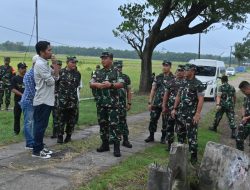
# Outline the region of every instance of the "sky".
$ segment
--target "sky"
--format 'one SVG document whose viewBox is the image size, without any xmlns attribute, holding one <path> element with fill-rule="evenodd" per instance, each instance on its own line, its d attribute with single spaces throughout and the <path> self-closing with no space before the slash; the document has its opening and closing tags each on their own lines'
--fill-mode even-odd
<svg viewBox="0 0 250 190">
<path fill-rule="evenodd" d="M 117 10 L 119 6 L 127 2 L 132 2 L 132 0 L 52 0 L 38 0 L 39 8 L 39 36 L 53 42 L 52 45 L 60 45 L 59 43 L 71 46 L 90 47 L 100 47 L 104 48 L 111 47 L 115 49 L 133 49 L 120 39 L 114 37 L 112 31 L 114 29 L 122 22 L 122 18 Z M 1 4 L 0 19 L 0 43 L 7 41 L 22 42 L 29 44 L 30 37 L 25 35 L 21 34 L 1 28 L 3 26 L 27 33 L 31 35 L 34 21 L 35 7 L 35 0 L 12 0 L 4 1 L 2 0 Z M 219 24 L 215 25 L 216 28 L 206 34 L 201 34 L 201 54 L 211 54 L 224 56 L 228 56 L 230 53 L 230 46 L 233 46 L 235 42 L 241 42 L 250 30 L 250 18 L 245 26 L 249 29 L 239 30 L 229 30 Z M 178 52 L 188 52 L 197 53 L 198 49 L 198 34 L 176 38 L 158 45 L 157 50 L 165 52 L 165 51 Z M 33 38 L 30 44 L 35 44 L 35 38 Z"/>
</svg>

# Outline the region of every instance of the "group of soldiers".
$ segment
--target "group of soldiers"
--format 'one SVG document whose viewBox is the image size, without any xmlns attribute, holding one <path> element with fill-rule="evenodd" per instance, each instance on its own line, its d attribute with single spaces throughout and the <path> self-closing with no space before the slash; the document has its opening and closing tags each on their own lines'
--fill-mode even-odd
<svg viewBox="0 0 250 190">
<path fill-rule="evenodd" d="M 177 141 L 180 143 L 189 143 L 189 150 L 191 154 L 191 163 L 197 163 L 197 151 L 198 147 L 197 138 L 198 124 L 204 100 L 204 91 L 206 88 L 206 84 L 204 84 L 195 77 L 197 70 L 196 66 L 192 64 L 180 65 L 179 64 L 174 77 L 171 71 L 172 62 L 167 61 L 163 61 L 162 66 L 162 73 L 156 76 L 153 81 L 148 103 L 148 107 L 150 112 L 149 135 L 145 140 L 146 143 L 154 141 L 154 133 L 156 132 L 158 120 L 162 115 L 162 134 L 160 142 L 163 144 L 167 143 L 167 151 L 169 151 L 174 140 L 174 131 L 177 135 Z M 240 83 L 239 88 L 246 96 L 244 99 L 244 103 L 242 111 L 242 120 L 238 128 L 238 132 L 236 133 L 235 111 L 234 111 L 236 100 L 236 91 L 234 87 L 228 83 L 228 76 L 221 76 L 221 82 L 222 84 L 218 87 L 216 99 L 216 112 L 214 122 L 209 128 L 211 130 L 217 132 L 217 128 L 224 113 L 226 113 L 232 133 L 231 134 L 231 138 L 236 139 L 236 148 L 240 150 L 244 150 L 244 141 L 250 134 L 250 85 L 246 80 Z"/>
<path fill-rule="evenodd" d="M 161 144 L 167 144 L 167 150 L 169 151 L 174 140 L 175 132 L 177 133 L 177 141 L 180 143 L 188 143 L 191 156 L 191 163 L 197 163 L 197 156 L 198 144 L 197 140 L 198 125 L 204 100 L 204 91 L 206 88 L 206 84 L 204 84 L 195 77 L 197 67 L 193 64 L 179 65 L 174 75 L 171 71 L 172 62 L 166 60 L 162 62 L 162 73 L 154 77 L 148 103 L 148 108 L 150 112 L 149 135 L 145 140 L 146 143 L 153 142 L 159 118 L 162 116 L 162 129 Z M 127 115 L 127 111 L 131 109 L 131 81 L 128 75 L 122 73 L 123 61 L 113 61 L 113 54 L 109 52 L 103 52 L 100 57 L 103 68 L 98 65 L 91 75 L 90 86 L 96 103 L 98 123 L 100 126 L 100 136 L 102 143 L 96 152 L 104 152 L 110 150 L 110 144 L 114 144 L 114 157 L 121 157 L 120 146 L 120 141 L 123 139 L 122 145 L 128 148 L 132 148 L 132 144 L 128 140 L 129 131 L 126 119 Z M 81 85 L 81 75 L 77 68 L 76 63 L 79 61 L 74 57 L 67 57 L 66 63 L 66 67 L 61 69 L 62 61 L 56 60 L 56 64 L 60 66 L 59 78 L 56 82 L 55 89 L 55 105 L 53 109 L 53 131 L 52 138 L 57 138 L 58 143 L 65 143 L 69 142 L 79 115 L 79 101 L 78 92 Z M 250 85 L 247 81 L 243 81 L 239 86 L 240 89 L 246 96 L 244 100 L 242 120 L 236 135 L 236 129 L 234 108 L 236 100 L 235 89 L 232 85 L 228 84 L 228 76 L 221 76 L 222 85 L 218 88 L 216 102 L 216 113 L 214 123 L 209 129 L 216 132 L 220 121 L 224 113 L 226 113 L 229 121 L 229 125 L 232 130 L 231 138 L 236 138 L 237 149 L 244 150 L 244 141 L 250 133 Z M 10 57 L 4 57 L 4 66 L 0 66 L 0 107 L 3 103 L 2 99 L 4 92 L 6 99 L 6 109 L 8 109 L 10 104 L 10 90 L 15 94 L 15 106 L 16 108 L 25 88 L 22 82 L 27 67 L 25 63 L 19 63 L 17 76 L 14 70 L 10 65 Z M 18 134 L 20 130 L 14 128 L 15 133 Z M 63 139 L 64 132 L 66 132 L 66 137 Z M 14 114 L 18 110 L 14 108 Z"/>
<path fill-rule="evenodd" d="M 62 61 L 56 59 L 56 64 L 60 66 L 60 70 L 59 74 L 60 78 L 56 83 L 55 88 L 55 105 L 52 112 L 53 118 L 53 131 L 52 138 L 57 138 L 57 142 L 60 143 L 67 142 L 71 141 L 71 136 L 78 119 L 79 105 L 79 101 L 78 92 L 81 86 L 81 73 L 77 70 L 76 63 L 79 61 L 74 57 L 67 57 L 66 63 L 66 67 L 61 69 L 62 65 Z M 23 82 L 23 79 L 26 73 L 26 64 L 22 62 L 18 63 L 18 70 L 17 74 L 11 65 L 10 67 L 10 57 L 4 57 L 4 65 L 0 66 L 0 107 L 3 103 L 3 97 L 5 93 L 5 98 L 6 110 L 9 109 L 11 93 L 12 91 L 14 94 L 14 132 L 17 136 L 20 131 L 20 118 L 22 110 L 20 105 L 20 101 L 26 87 Z M 63 141 L 63 136 L 66 131 L 66 136 Z"/>
<path fill-rule="evenodd" d="M 178 65 L 175 75 L 172 74 L 171 69 L 172 63 L 169 61 L 163 61 L 162 66 L 162 73 L 156 76 L 152 84 L 151 92 L 149 98 L 148 105 L 150 112 L 150 118 L 149 129 L 150 135 L 145 140 L 145 142 L 154 142 L 154 134 L 157 128 L 157 122 L 162 114 L 162 130 L 161 143 L 165 144 L 167 140 L 167 150 L 169 151 L 174 140 L 174 133 L 176 130 L 178 142 L 183 143 L 188 142 L 191 155 L 191 162 L 195 163 L 197 160 L 197 147 L 198 149 L 197 136 L 198 122 L 200 118 L 201 111 L 204 99 L 204 95 L 203 91 L 205 90 L 206 86 L 199 81 L 195 77 L 196 68 L 194 64 Z"/>
</svg>

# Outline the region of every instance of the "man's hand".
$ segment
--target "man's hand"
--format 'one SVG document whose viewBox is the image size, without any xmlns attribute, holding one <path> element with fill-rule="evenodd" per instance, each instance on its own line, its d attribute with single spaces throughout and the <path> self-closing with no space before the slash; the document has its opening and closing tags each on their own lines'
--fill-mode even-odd
<svg viewBox="0 0 250 190">
<path fill-rule="evenodd" d="M 194 124 L 198 124 L 198 123 L 200 119 L 201 118 L 199 113 L 196 113 L 193 118 L 193 122 Z"/>
<path fill-rule="evenodd" d="M 103 83 L 102 81 L 103 87 L 104 88 L 110 88 L 112 84 L 108 81 L 104 81 Z"/>
<path fill-rule="evenodd" d="M 150 104 L 148 104 L 148 110 L 151 111 L 152 111 L 152 105 Z"/>
<path fill-rule="evenodd" d="M 176 116 L 176 109 L 173 109 L 171 112 L 171 116 L 174 120 Z"/>
<path fill-rule="evenodd" d="M 162 113 L 167 113 L 168 111 L 167 107 L 166 106 L 162 106 Z"/>
<path fill-rule="evenodd" d="M 128 112 L 131 108 L 131 104 L 127 104 L 127 107 L 126 108 Z"/>
<path fill-rule="evenodd" d="M 220 105 L 216 105 L 216 109 L 218 112 L 221 108 L 221 106 Z"/>
<path fill-rule="evenodd" d="M 249 118 L 247 117 L 243 117 L 241 122 L 244 124 L 246 123 Z"/>
</svg>

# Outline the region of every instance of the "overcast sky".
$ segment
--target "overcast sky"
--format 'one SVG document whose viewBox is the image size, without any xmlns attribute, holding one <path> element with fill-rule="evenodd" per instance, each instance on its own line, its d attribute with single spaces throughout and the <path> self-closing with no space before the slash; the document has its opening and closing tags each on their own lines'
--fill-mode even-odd
<svg viewBox="0 0 250 190">
<path fill-rule="evenodd" d="M 50 0 L 39 0 L 39 36 L 53 41 L 72 46 L 91 47 L 111 47 L 117 49 L 132 49 L 126 43 L 121 40 L 114 37 L 111 30 L 120 24 L 122 20 L 117 9 L 119 6 L 128 0 Z M 1 0 L 0 22 L 0 26 L 8 27 L 27 33 L 31 34 L 35 10 L 35 0 Z M 250 31 L 250 19 L 246 25 L 249 29 L 242 30 L 229 30 L 218 25 L 216 25 L 215 29 L 206 34 L 202 34 L 201 43 L 201 54 L 213 54 L 225 56 L 229 55 L 230 50 L 230 46 L 237 42 L 241 42 L 243 37 Z M 190 35 L 171 40 L 167 42 L 160 44 L 157 49 L 162 51 L 183 52 L 197 52 L 198 46 L 198 35 Z M 11 41 L 21 41 L 28 45 L 30 37 L 4 29 L 0 27 L 0 42 Z M 31 44 L 35 44 L 35 39 L 33 39 Z M 59 44 L 53 43 L 51 45 L 57 45 Z"/>
</svg>

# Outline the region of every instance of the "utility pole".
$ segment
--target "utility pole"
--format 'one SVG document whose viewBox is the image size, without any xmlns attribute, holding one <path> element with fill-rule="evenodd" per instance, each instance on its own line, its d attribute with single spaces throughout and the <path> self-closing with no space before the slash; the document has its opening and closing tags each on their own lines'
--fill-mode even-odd
<svg viewBox="0 0 250 190">
<path fill-rule="evenodd" d="M 36 14 L 35 13 L 36 16 L 36 42 L 38 42 L 38 0 L 36 0 L 35 3 L 35 8 L 36 12 L 35 10 Z"/>
<path fill-rule="evenodd" d="M 201 43 L 201 33 L 199 33 L 199 37 L 198 50 L 198 59 L 200 59 L 200 55 Z"/>
<path fill-rule="evenodd" d="M 230 56 L 229 67 L 231 67 L 231 60 L 232 50 L 232 46 L 230 46 Z"/>
</svg>

